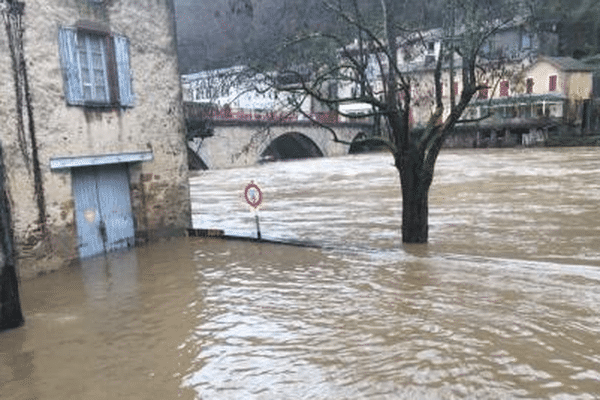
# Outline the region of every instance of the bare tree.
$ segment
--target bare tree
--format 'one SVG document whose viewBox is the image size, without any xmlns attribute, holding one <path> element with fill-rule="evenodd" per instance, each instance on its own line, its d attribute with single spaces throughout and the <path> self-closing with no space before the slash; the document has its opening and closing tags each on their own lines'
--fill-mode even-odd
<svg viewBox="0 0 600 400">
<path fill-rule="evenodd" d="M 392 154 L 400 176 L 402 193 L 402 240 L 406 243 L 425 243 L 428 239 L 428 194 L 434 173 L 434 166 L 445 138 L 458 122 L 474 95 L 480 90 L 486 89 L 491 85 L 485 79 L 489 66 L 480 57 L 483 45 L 489 37 L 511 20 L 518 6 L 510 1 L 472 0 L 447 0 L 447 5 L 452 12 L 446 13 L 448 20 L 443 29 L 427 31 L 419 27 L 399 22 L 398 16 L 404 15 L 408 1 L 382 0 L 376 7 L 371 3 L 367 9 L 357 0 L 323 0 L 324 7 L 336 16 L 343 28 L 309 32 L 288 42 L 284 50 L 289 52 L 307 42 L 313 43 L 313 49 L 322 49 L 328 52 L 329 57 L 322 59 L 317 52 L 307 63 L 312 69 L 313 73 L 310 79 L 297 79 L 301 83 L 292 89 L 314 98 L 344 116 L 353 117 L 343 111 L 343 105 L 357 103 L 370 106 L 369 116 L 381 116 L 386 123 L 385 136 L 370 139 L 386 146 Z M 428 60 L 431 69 L 416 69 L 398 59 L 399 54 L 409 57 L 420 49 L 435 50 Z M 429 98 L 428 117 L 420 124 L 411 123 L 411 113 L 423 105 L 422 96 Z M 340 90 L 335 94 L 326 89 L 331 82 L 354 89 L 346 92 Z M 448 103 L 443 97 L 444 77 L 448 77 L 452 100 Z M 427 80 L 432 81 L 432 89 L 427 93 L 422 93 Z M 338 48 L 336 61 L 331 62 L 331 47 Z M 463 89 L 454 96 L 455 78 Z M 279 72 L 294 75 L 295 70 L 291 68 Z"/>
</svg>

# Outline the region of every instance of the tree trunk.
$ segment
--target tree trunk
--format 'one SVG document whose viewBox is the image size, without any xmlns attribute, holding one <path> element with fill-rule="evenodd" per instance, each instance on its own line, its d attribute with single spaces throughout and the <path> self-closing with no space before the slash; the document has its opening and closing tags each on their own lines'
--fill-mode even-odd
<svg viewBox="0 0 600 400">
<path fill-rule="evenodd" d="M 416 148 L 404 153 L 404 156 L 396 159 L 396 166 L 400 175 L 402 194 L 402 241 L 405 243 L 426 243 L 428 239 L 428 195 L 429 189 L 432 179 L 432 173 L 426 169 L 421 156 Z"/>
<path fill-rule="evenodd" d="M 18 281 L 15 266 L 7 263 L 4 263 L 1 268 L 0 273 L 0 331 L 15 328 L 23 325 L 24 321 L 20 304 L 18 288 Z"/>
<path fill-rule="evenodd" d="M 10 202 L 9 202 L 5 186 L 5 174 L 2 150 L 0 145 L 0 248 L 1 252 L 0 269 L 0 331 L 7 329 L 15 328 L 22 325 L 24 321 L 20 304 L 18 282 L 14 252 L 14 243 L 11 218 Z"/>
</svg>

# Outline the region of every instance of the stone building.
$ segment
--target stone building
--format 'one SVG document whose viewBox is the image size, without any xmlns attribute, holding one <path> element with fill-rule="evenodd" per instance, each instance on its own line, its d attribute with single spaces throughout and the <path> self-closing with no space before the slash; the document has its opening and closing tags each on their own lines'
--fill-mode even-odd
<svg viewBox="0 0 600 400">
<path fill-rule="evenodd" d="M 465 126 L 466 130 L 475 130 L 491 140 L 493 135 L 509 143 L 528 145 L 544 143 L 550 135 L 581 136 L 587 128 L 585 123 L 592 94 L 593 82 L 591 68 L 585 64 L 569 57 L 554 57 L 540 56 L 511 79 L 501 79 L 498 83 L 498 90 L 492 92 L 482 91 L 470 104 L 464 114 L 469 118 L 480 118 L 490 116 L 474 126 Z"/>
<path fill-rule="evenodd" d="M 21 276 L 26 277 L 57 268 L 78 256 L 86 257 L 129 246 L 162 236 L 183 235 L 191 223 L 186 146 L 176 46 L 173 0 L 29 0 L 19 3 L 9 0 L 0 0 L 3 21 L 7 27 L 0 36 L 0 79 L 4 84 L 4 91 L 0 97 L 0 136 L 13 217 L 13 226 Z"/>
<path fill-rule="evenodd" d="M 447 137 L 444 145 L 454 147 L 477 147 L 527 145 L 543 143 L 550 136 L 575 136 L 593 132 L 595 125 L 595 108 L 592 99 L 592 68 L 569 57 L 557 57 L 559 42 L 556 24 L 544 23 L 534 25 L 526 19 L 517 18 L 509 23 L 500 25 L 480 45 L 477 61 L 476 78 L 482 87 L 472 98 L 451 135 Z M 441 27 L 398 38 L 397 68 L 411 83 L 409 124 L 418 129 L 423 129 L 436 109 L 434 72 L 440 50 L 454 40 L 460 43 L 465 27 L 458 26 L 452 35 Z M 458 53 L 451 58 L 446 55 L 441 65 L 441 90 L 445 118 L 450 113 L 452 97 L 456 103 L 463 89 L 461 67 L 463 62 Z M 387 69 L 385 53 L 371 52 L 365 72 L 375 93 L 385 93 L 383 72 Z M 369 104 L 346 102 L 339 110 L 359 114 L 368 114 L 372 108 Z M 340 98 L 354 98 L 360 86 L 348 80 L 340 85 Z M 359 52 L 358 41 L 346 48 L 345 52 Z"/>
</svg>

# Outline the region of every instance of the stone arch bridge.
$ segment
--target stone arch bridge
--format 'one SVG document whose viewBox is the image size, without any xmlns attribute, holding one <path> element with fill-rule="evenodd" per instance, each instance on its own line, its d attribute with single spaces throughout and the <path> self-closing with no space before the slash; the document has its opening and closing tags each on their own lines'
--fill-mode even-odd
<svg viewBox="0 0 600 400">
<path fill-rule="evenodd" d="M 189 140 L 188 145 L 197 166 L 204 169 L 219 169 L 246 166 L 268 161 L 327 156 L 336 156 L 348 154 L 353 140 L 371 135 L 372 125 L 368 123 L 347 122 L 339 122 L 326 125 L 334 130 L 340 142 L 335 142 L 331 131 L 311 121 L 274 121 L 213 120 L 197 133 L 194 138 Z"/>
</svg>

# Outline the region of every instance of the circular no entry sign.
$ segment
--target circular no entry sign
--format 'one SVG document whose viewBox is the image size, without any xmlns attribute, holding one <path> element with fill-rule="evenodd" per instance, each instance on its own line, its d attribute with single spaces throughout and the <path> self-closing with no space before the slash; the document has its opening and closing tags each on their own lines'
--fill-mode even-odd
<svg viewBox="0 0 600 400">
<path fill-rule="evenodd" d="M 262 203 L 262 198 L 263 198 L 261 190 L 252 180 L 245 188 L 244 195 L 246 201 L 251 207 L 256 208 Z"/>
</svg>

